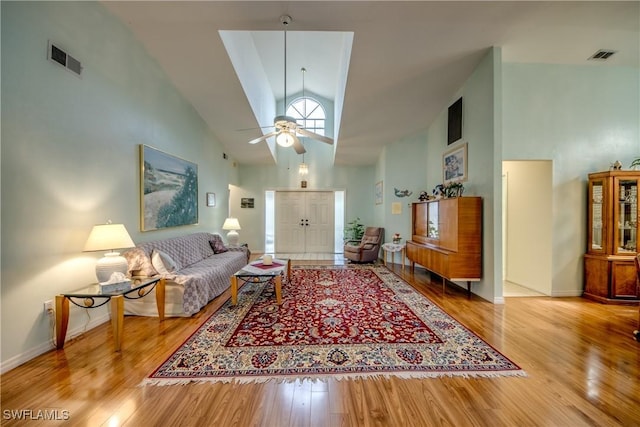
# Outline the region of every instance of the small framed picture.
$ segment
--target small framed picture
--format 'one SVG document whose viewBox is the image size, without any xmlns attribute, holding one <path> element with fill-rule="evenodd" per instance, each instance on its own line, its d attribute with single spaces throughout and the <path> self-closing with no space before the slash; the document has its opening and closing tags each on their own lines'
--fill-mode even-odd
<svg viewBox="0 0 640 427">
<path fill-rule="evenodd" d="M 206 206 L 209 207 L 215 207 L 216 203 L 215 193 L 211 192 L 207 192 L 206 195 Z"/>
<path fill-rule="evenodd" d="M 448 151 L 443 154 L 443 182 L 445 185 L 452 182 L 459 182 L 467 180 L 467 142 L 453 149 Z"/>
<path fill-rule="evenodd" d="M 241 208 L 250 208 L 250 209 L 254 208 L 254 198 L 241 198 Z"/>
<path fill-rule="evenodd" d="M 375 203 L 376 205 L 384 203 L 383 202 L 383 181 L 380 181 L 375 184 Z"/>
</svg>

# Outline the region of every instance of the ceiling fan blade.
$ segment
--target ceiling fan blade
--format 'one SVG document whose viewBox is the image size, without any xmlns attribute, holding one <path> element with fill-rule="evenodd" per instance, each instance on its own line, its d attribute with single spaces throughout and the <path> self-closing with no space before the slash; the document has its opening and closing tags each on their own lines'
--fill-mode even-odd
<svg viewBox="0 0 640 427">
<path fill-rule="evenodd" d="M 273 125 L 266 125 L 268 126 L 264 126 L 248 128 L 235 129 L 236 132 L 242 132 L 246 131 L 262 129 L 267 128 L 272 128 L 275 126 Z"/>
<path fill-rule="evenodd" d="M 303 145 L 300 141 L 298 137 L 293 134 L 293 142 L 294 140 L 293 147 L 297 154 L 304 154 L 306 151 Z"/>
<path fill-rule="evenodd" d="M 297 130 L 301 135 L 332 145 L 334 141 L 333 140 L 333 139 L 328 137 L 311 132 L 303 128 L 299 127 L 298 126 Z"/>
<path fill-rule="evenodd" d="M 273 136 L 277 135 L 278 131 L 275 131 L 270 133 L 254 139 L 249 141 L 249 144 L 256 144 L 269 138 Z"/>
</svg>

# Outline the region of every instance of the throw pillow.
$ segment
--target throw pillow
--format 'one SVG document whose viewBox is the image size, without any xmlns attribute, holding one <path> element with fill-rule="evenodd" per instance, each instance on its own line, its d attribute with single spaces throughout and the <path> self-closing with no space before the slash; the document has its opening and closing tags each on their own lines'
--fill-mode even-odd
<svg viewBox="0 0 640 427">
<path fill-rule="evenodd" d="M 210 244 L 214 252 L 214 254 L 218 254 L 223 253 L 228 251 L 228 249 L 224 244 L 220 238 L 215 238 L 210 240 Z"/>
<path fill-rule="evenodd" d="M 173 272 L 177 270 L 177 265 L 175 261 L 167 254 L 159 250 L 153 249 L 151 259 L 153 267 L 161 274 L 168 274 Z"/>
</svg>

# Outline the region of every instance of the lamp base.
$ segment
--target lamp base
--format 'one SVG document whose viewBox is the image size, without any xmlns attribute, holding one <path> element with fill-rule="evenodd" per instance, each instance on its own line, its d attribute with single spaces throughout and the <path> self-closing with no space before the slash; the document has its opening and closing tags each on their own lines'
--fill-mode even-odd
<svg viewBox="0 0 640 427">
<path fill-rule="evenodd" d="M 227 234 L 227 241 L 230 246 L 234 246 L 235 247 L 239 246 L 239 234 L 234 230 L 230 230 Z"/>
<path fill-rule="evenodd" d="M 98 282 L 103 283 L 109 281 L 113 273 L 119 272 L 126 275 L 128 268 L 127 260 L 117 252 L 105 253 L 105 256 L 97 261 L 96 266 L 96 275 Z"/>
</svg>

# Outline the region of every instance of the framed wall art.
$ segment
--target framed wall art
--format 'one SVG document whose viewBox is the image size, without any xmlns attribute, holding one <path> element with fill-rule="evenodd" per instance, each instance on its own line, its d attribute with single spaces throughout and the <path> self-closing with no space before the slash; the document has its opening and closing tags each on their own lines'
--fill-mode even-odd
<svg viewBox="0 0 640 427">
<path fill-rule="evenodd" d="M 461 145 L 448 151 L 443 154 L 443 182 L 445 185 L 453 182 L 467 181 L 467 142 Z"/>
<path fill-rule="evenodd" d="M 448 123 L 447 142 L 449 146 L 462 138 L 463 122 L 463 98 L 461 97 L 448 107 Z"/>
<path fill-rule="evenodd" d="M 375 184 L 375 203 L 376 205 L 384 203 L 383 202 L 383 181 L 380 181 Z"/>
<path fill-rule="evenodd" d="M 215 193 L 211 192 L 207 192 L 206 195 L 206 206 L 209 207 L 214 207 L 216 206 L 216 202 Z"/>
<path fill-rule="evenodd" d="M 191 162 L 166 153 L 146 145 L 140 145 L 141 219 L 141 231 L 149 231 L 198 223 L 198 175 L 197 164 Z"/>
</svg>

